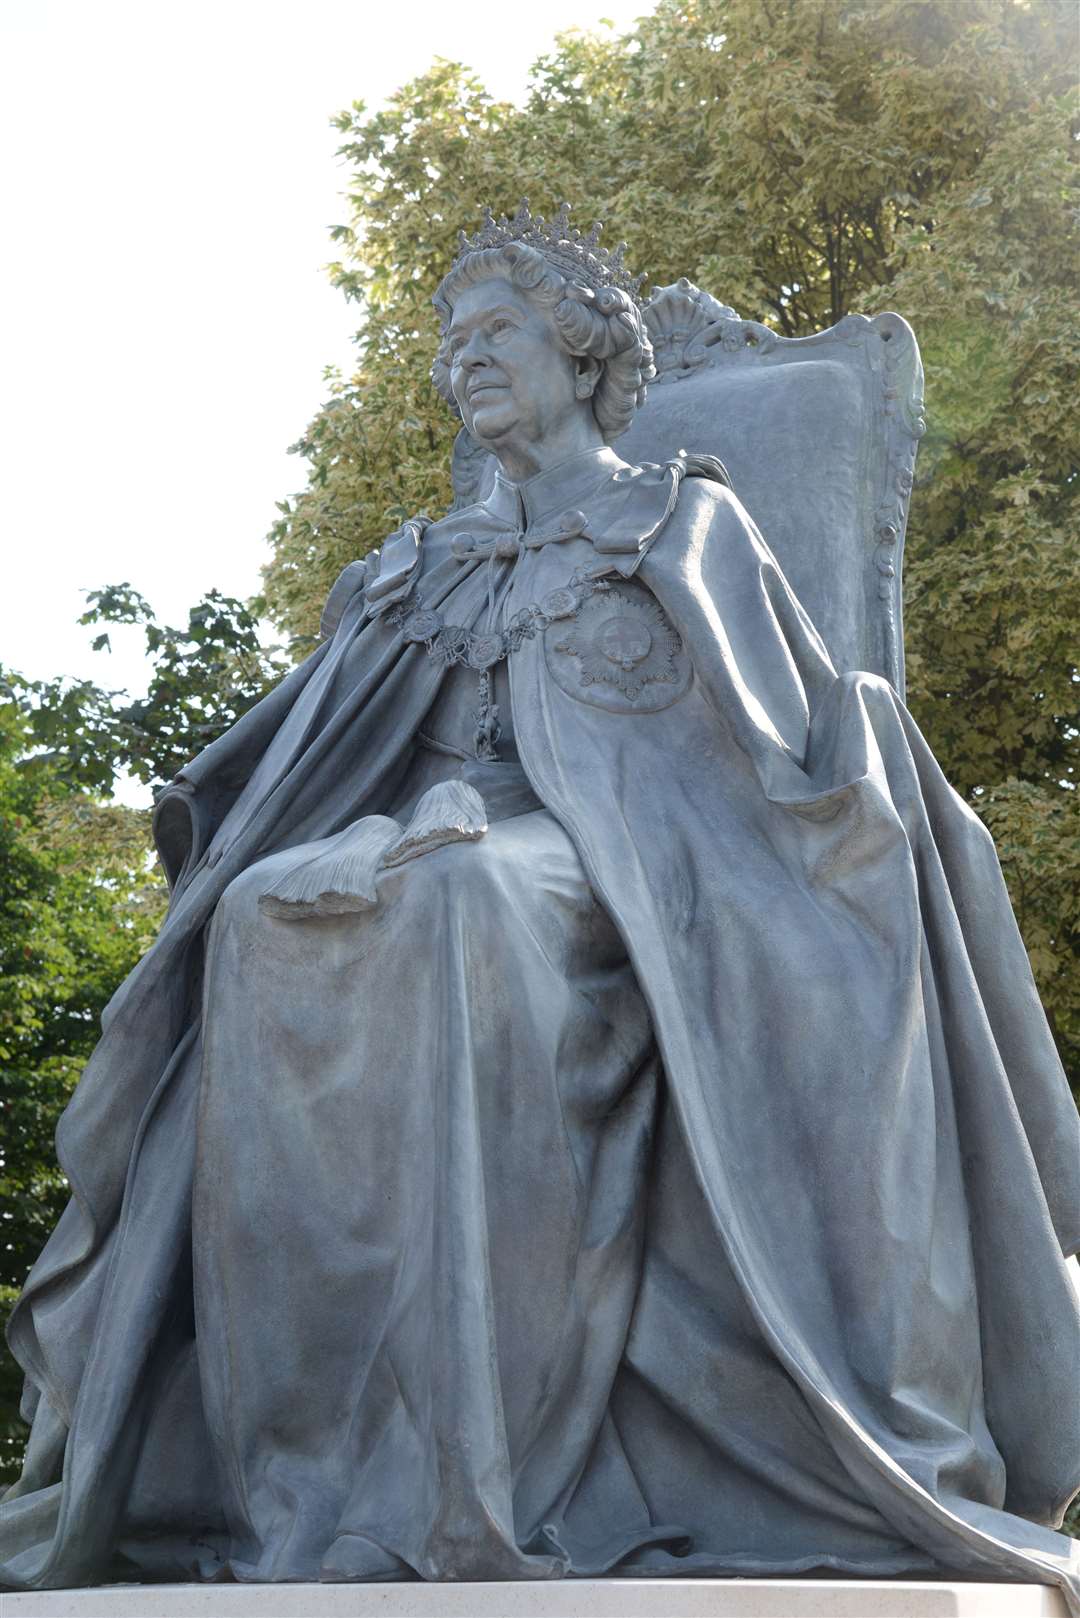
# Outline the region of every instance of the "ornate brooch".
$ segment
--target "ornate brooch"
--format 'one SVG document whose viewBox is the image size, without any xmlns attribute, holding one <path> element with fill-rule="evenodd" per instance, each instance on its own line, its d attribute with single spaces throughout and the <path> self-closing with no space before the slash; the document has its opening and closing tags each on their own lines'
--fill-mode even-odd
<svg viewBox="0 0 1080 1618">
<path fill-rule="evenodd" d="M 682 648 L 681 638 L 668 622 L 657 602 L 636 592 L 632 597 L 625 591 L 614 587 L 605 598 L 584 603 L 573 627 L 553 641 L 553 650 L 574 656 L 580 664 L 580 683 L 586 686 L 601 682 L 609 683 L 635 703 L 646 686 L 654 682 L 674 685 L 680 677 L 675 661 Z"/>
<path fill-rule="evenodd" d="M 581 599 L 570 623 L 549 626 L 545 639 L 545 653 L 549 671 L 561 690 L 578 700 L 615 712 L 650 713 L 670 706 L 688 689 L 692 668 L 681 638 L 653 596 L 644 586 L 631 578 Z"/>
</svg>

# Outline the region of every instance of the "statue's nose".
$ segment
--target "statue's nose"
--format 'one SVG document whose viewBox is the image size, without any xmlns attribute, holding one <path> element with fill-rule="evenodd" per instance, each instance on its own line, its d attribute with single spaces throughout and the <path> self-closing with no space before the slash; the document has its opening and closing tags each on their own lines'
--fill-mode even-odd
<svg viewBox="0 0 1080 1618">
<path fill-rule="evenodd" d="M 472 370 L 489 363 L 489 357 L 482 333 L 474 332 L 458 353 L 458 363 L 464 370 Z"/>
</svg>

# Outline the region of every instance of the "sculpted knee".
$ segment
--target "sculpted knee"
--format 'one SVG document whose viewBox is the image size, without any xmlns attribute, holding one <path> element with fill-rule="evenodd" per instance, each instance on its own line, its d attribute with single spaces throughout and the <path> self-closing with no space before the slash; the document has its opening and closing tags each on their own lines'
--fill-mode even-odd
<svg viewBox="0 0 1080 1618">
<path fill-rule="evenodd" d="M 432 917 L 444 915 L 449 908 L 469 916 L 495 901 L 499 887 L 500 853 L 486 834 L 478 840 L 457 842 L 428 851 L 398 868 L 401 898 L 413 906 L 429 911 Z M 387 884 L 384 877 L 384 885 L 397 887 L 398 883 Z"/>
<path fill-rule="evenodd" d="M 844 671 L 838 677 L 841 688 L 846 692 L 857 692 L 866 697 L 885 697 L 891 701 L 895 700 L 896 694 L 890 682 L 883 676 L 866 671 Z"/>
</svg>

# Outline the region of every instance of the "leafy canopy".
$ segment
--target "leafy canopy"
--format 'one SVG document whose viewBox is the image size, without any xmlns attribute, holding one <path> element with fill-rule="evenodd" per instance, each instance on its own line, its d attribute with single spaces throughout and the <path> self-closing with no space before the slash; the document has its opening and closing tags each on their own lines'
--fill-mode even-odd
<svg viewBox="0 0 1080 1618">
<path fill-rule="evenodd" d="M 185 630 L 158 623 L 149 602 L 127 582 L 88 593 L 88 608 L 78 621 L 82 624 L 142 625 L 152 672 L 146 694 L 136 699 L 85 680 L 28 681 L 12 675 L 12 687 L 26 699 L 26 723 L 32 744 L 44 752 L 52 768 L 71 786 L 109 794 L 119 773 L 125 771 L 145 786 L 161 787 L 197 753 L 223 733 L 272 687 L 288 666 L 276 651 L 260 645 L 257 620 L 243 603 L 212 589 L 190 610 Z M 105 629 L 91 643 L 96 651 L 110 650 L 110 635 Z"/>
<path fill-rule="evenodd" d="M 147 694 L 135 700 L 86 681 L 31 682 L 15 674 L 0 675 L 0 1206 L 0 1317 L 7 1314 L 68 1198 L 68 1184 L 55 1158 L 55 1127 L 99 1035 L 101 1011 L 152 941 L 165 908 L 165 886 L 153 856 L 149 813 L 108 801 L 116 776 L 124 769 L 146 785 L 166 781 L 193 752 L 220 733 L 263 695 L 282 670 L 279 661 L 259 649 L 255 620 L 242 604 L 212 592 L 193 608 L 184 631 L 158 624 L 147 602 L 126 584 L 92 593 L 84 624 L 143 624 L 152 668 Z M 21 1377 L 13 1359 L 0 1354 L 0 1483 L 17 1475 L 26 1430 L 18 1416 Z M 105 650 L 107 631 L 94 643 Z"/>
<path fill-rule="evenodd" d="M 0 1195 L 3 1210 L 0 1255 L 0 1312 L 6 1313 L 67 1200 L 69 1187 L 54 1157 L 53 1134 L 59 1116 L 98 1037 L 101 1012 L 117 986 L 152 941 L 164 904 L 164 887 L 153 867 L 147 815 L 74 790 L 48 760 L 34 753 L 32 714 L 11 683 L 0 689 Z M 25 1432 L 17 1418 L 20 1379 L 13 1361 L 4 1356 L 0 1370 L 0 1479 L 13 1472 Z"/>
</svg>

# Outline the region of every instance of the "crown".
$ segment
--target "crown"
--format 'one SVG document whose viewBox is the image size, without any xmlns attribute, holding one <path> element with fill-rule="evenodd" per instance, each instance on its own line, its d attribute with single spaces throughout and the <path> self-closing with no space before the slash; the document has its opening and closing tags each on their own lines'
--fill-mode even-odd
<svg viewBox="0 0 1080 1618">
<path fill-rule="evenodd" d="M 460 230 L 458 260 L 467 253 L 502 247 L 512 242 L 522 242 L 540 252 L 553 267 L 596 290 L 613 287 L 625 292 L 640 309 L 643 303 L 639 290 L 647 276 L 632 276 L 622 260 L 627 243 L 622 243 L 613 251 L 598 245 L 603 225 L 596 221 L 587 236 L 570 224 L 570 204 L 563 202 L 553 220 L 531 215 L 528 199 L 523 199 L 513 219 L 502 216 L 497 220 L 487 208 L 483 225 L 472 237 Z"/>
</svg>

